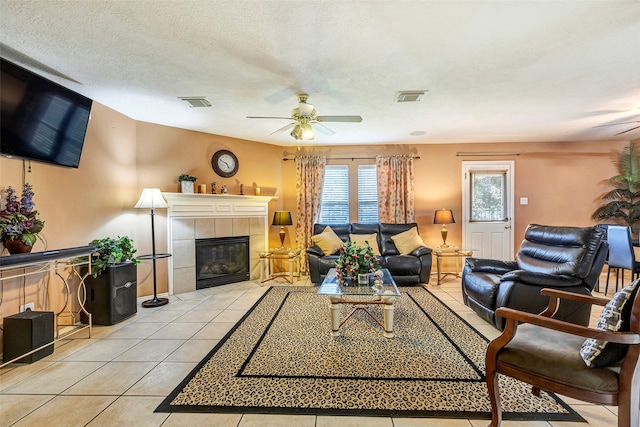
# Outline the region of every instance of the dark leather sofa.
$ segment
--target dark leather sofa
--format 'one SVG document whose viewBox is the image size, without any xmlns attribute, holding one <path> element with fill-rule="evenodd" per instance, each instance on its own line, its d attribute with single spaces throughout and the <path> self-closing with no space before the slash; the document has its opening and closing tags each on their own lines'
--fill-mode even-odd
<svg viewBox="0 0 640 427">
<path fill-rule="evenodd" d="M 369 224 L 352 223 L 337 225 L 329 225 L 342 241 L 347 242 L 350 234 L 370 234 L 377 233 L 377 242 L 381 253 L 380 262 L 382 268 L 387 268 L 397 285 L 406 285 L 428 283 L 430 278 L 432 259 L 432 249 L 425 246 L 421 246 L 408 255 L 400 255 L 390 236 L 392 236 L 408 230 L 414 227 L 418 228 L 416 223 L 402 224 Z M 335 262 L 338 257 L 336 253 L 327 255 L 316 245 L 306 249 L 311 281 L 315 284 L 321 283 L 330 269 L 335 267 Z M 325 228 L 327 224 L 314 224 L 314 234 L 320 234 Z"/>
<path fill-rule="evenodd" d="M 501 330 L 506 326 L 504 319 L 496 315 L 495 311 L 502 306 L 537 314 L 543 311 L 548 303 L 548 298 L 540 295 L 541 288 L 553 288 L 584 295 L 591 295 L 591 291 L 597 283 L 607 255 L 608 249 L 603 230 L 598 227 L 578 227 L 548 226 L 532 224 L 527 227 L 524 238 L 515 261 L 504 261 L 488 259 L 467 258 L 462 277 L 462 290 L 464 303 L 471 308 L 481 317 Z M 553 317 L 573 323 L 583 325 L 589 325 L 590 305 L 565 300 Z"/>
</svg>

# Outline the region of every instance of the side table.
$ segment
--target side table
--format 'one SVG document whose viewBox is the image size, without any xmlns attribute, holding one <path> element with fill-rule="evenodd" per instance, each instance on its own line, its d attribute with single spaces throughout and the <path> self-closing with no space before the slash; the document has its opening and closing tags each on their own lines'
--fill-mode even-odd
<svg viewBox="0 0 640 427">
<path fill-rule="evenodd" d="M 259 252 L 260 263 L 261 267 L 260 274 L 261 272 L 261 284 L 281 277 L 285 279 L 290 284 L 294 284 L 294 277 L 299 277 L 300 273 L 300 261 L 302 249 L 280 248 L 273 248 L 267 251 L 263 251 Z M 289 271 L 274 273 L 274 268 L 273 263 L 274 259 L 279 260 L 287 260 L 289 265 Z"/>
<path fill-rule="evenodd" d="M 436 257 L 437 275 L 437 285 L 440 285 L 443 278 L 449 275 L 456 277 L 461 277 L 460 267 L 461 261 L 465 258 L 473 255 L 474 249 L 461 248 L 456 246 L 449 246 L 447 247 L 438 247 L 434 249 L 432 253 Z M 442 262 L 443 258 L 455 258 L 456 272 L 442 272 Z"/>
</svg>

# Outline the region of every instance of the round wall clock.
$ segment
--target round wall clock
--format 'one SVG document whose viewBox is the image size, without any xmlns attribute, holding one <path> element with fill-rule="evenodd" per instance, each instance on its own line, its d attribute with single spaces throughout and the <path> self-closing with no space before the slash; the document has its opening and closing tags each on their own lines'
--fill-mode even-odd
<svg viewBox="0 0 640 427">
<path fill-rule="evenodd" d="M 219 150 L 212 156 L 211 163 L 213 169 L 215 173 L 222 177 L 226 178 L 234 176 L 237 172 L 239 168 L 239 163 L 237 158 L 234 153 L 228 150 Z"/>
</svg>

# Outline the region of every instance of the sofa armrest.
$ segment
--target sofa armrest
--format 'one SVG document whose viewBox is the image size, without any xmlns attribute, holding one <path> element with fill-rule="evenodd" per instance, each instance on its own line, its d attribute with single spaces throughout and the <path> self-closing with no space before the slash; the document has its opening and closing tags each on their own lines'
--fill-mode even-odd
<svg viewBox="0 0 640 427">
<path fill-rule="evenodd" d="M 320 257 L 324 256 L 324 252 L 317 246 L 313 246 L 306 249 L 306 253 L 312 255 L 316 255 L 314 256 Z"/>
<path fill-rule="evenodd" d="M 505 274 L 518 268 L 516 261 L 504 261 L 492 259 L 487 259 L 475 258 L 471 257 L 466 259 L 466 265 L 470 267 L 471 271 L 476 272 L 481 272 L 497 274 Z"/>
<path fill-rule="evenodd" d="M 409 254 L 417 257 L 421 257 L 426 255 L 430 255 L 432 253 L 432 249 L 424 246 L 420 246 Z"/>
<path fill-rule="evenodd" d="M 564 275 L 555 275 L 543 273 L 526 271 L 524 270 L 515 270 L 504 274 L 501 278 L 501 281 L 512 281 L 530 285 L 540 286 L 563 287 L 569 287 L 578 285 L 582 283 L 581 279 L 576 277 Z"/>
</svg>

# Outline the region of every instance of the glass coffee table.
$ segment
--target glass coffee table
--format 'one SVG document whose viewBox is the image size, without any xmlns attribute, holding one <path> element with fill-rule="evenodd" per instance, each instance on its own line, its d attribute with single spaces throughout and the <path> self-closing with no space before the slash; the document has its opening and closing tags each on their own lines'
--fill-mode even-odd
<svg viewBox="0 0 640 427">
<path fill-rule="evenodd" d="M 317 294 L 329 296 L 330 303 L 332 336 L 340 336 L 340 328 L 357 310 L 362 310 L 370 316 L 384 329 L 383 336 L 391 339 L 395 336 L 393 319 L 395 298 L 401 295 L 394 280 L 387 269 L 382 269 L 383 275 L 379 283 L 375 283 L 372 278 L 369 285 L 352 285 L 346 286 L 337 281 L 335 268 L 331 268 L 320 286 Z M 367 305 L 382 304 L 384 309 L 382 322 L 368 310 Z M 352 305 L 353 309 L 341 322 L 340 314 L 342 304 Z M 355 300 L 348 297 L 371 297 L 369 298 L 359 298 Z"/>
</svg>

